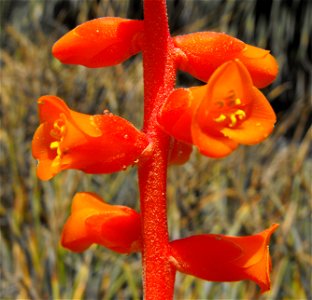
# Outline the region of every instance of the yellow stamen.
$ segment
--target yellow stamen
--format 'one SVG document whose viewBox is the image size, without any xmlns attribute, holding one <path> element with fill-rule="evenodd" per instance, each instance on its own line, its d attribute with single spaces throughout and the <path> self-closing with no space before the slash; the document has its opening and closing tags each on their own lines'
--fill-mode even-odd
<svg viewBox="0 0 312 300">
<path fill-rule="evenodd" d="M 234 127 L 237 123 L 237 119 L 242 120 L 246 117 L 246 115 L 245 111 L 244 111 L 240 109 L 239 109 L 234 112 L 235 113 L 230 114 L 230 122 L 229 127 Z"/>
<path fill-rule="evenodd" d="M 58 120 L 54 122 L 53 125 L 54 128 L 60 130 L 61 132 L 61 130 L 64 125 L 63 124 L 59 124 L 61 123 L 60 120 Z"/>
<path fill-rule="evenodd" d="M 59 167 L 59 166 L 61 162 L 61 160 L 59 156 L 57 156 L 53 161 L 51 167 L 54 168 Z"/>
<path fill-rule="evenodd" d="M 57 156 L 60 157 L 61 157 L 62 151 L 60 147 L 58 147 L 57 150 Z"/>
<path fill-rule="evenodd" d="M 234 103 L 236 104 L 234 105 L 240 105 L 241 104 L 241 100 L 238 98 L 236 98 Z"/>
<path fill-rule="evenodd" d="M 231 124 L 230 122 L 229 127 L 234 127 L 236 125 L 237 121 L 235 114 L 230 114 L 230 118 Z"/>
<path fill-rule="evenodd" d="M 226 116 L 223 114 L 221 114 L 221 115 L 213 120 L 218 123 L 225 121 L 223 120 L 226 120 Z"/>
<path fill-rule="evenodd" d="M 246 115 L 245 111 L 244 111 L 240 109 L 239 109 L 234 113 L 235 115 L 236 116 L 237 116 L 239 120 L 243 120 L 246 116 Z"/>
<path fill-rule="evenodd" d="M 55 142 L 51 142 L 50 145 L 50 149 L 58 149 L 60 144 L 58 141 L 53 141 Z"/>
</svg>

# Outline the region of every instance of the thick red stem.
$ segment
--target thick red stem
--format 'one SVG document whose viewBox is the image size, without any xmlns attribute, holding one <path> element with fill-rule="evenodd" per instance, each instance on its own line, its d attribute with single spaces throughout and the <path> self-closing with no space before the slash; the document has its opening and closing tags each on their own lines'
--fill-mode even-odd
<svg viewBox="0 0 312 300">
<path fill-rule="evenodd" d="M 143 56 L 144 78 L 144 124 L 143 129 L 150 139 L 151 145 L 151 155 L 148 160 L 141 163 L 139 167 L 139 182 L 141 206 L 142 224 L 142 249 L 143 273 L 144 299 L 161 300 L 172 299 L 174 290 L 175 270 L 169 262 L 169 244 L 167 222 L 166 187 L 168 153 L 169 143 L 169 138 L 158 126 L 156 118 L 160 108 L 174 87 L 176 76 L 173 55 L 173 46 L 169 31 L 165 0 L 145 0 L 144 7 L 144 35 Z"/>
</svg>

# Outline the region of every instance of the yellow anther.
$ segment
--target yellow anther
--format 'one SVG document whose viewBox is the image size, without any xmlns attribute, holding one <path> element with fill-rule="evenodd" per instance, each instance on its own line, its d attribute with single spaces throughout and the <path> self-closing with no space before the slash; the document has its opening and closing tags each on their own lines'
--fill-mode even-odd
<svg viewBox="0 0 312 300">
<path fill-rule="evenodd" d="M 246 115 L 245 111 L 244 111 L 240 109 L 234 112 L 235 116 L 237 116 L 239 120 L 243 120 L 246 116 Z"/>
<path fill-rule="evenodd" d="M 58 141 L 53 141 L 55 142 L 51 142 L 50 145 L 50 149 L 58 149 L 60 144 Z"/>
<path fill-rule="evenodd" d="M 58 147 L 57 150 L 57 157 L 61 157 L 62 153 L 62 151 L 60 147 Z"/>
<path fill-rule="evenodd" d="M 231 124 L 230 122 L 229 127 L 234 127 L 235 126 L 237 122 L 236 115 L 234 114 L 230 114 L 230 118 Z"/>
<path fill-rule="evenodd" d="M 213 120 L 218 123 L 225 121 L 223 120 L 226 120 L 226 116 L 223 114 L 221 114 L 221 115 Z"/>
<path fill-rule="evenodd" d="M 240 105 L 241 104 L 241 100 L 238 98 L 236 98 L 234 103 L 236 104 L 234 105 Z"/>
<path fill-rule="evenodd" d="M 244 111 L 240 109 L 239 109 L 234 112 L 235 113 L 230 114 L 230 122 L 229 127 L 234 127 L 237 123 L 237 119 L 242 120 L 246 117 L 246 115 L 245 111 Z"/>
<path fill-rule="evenodd" d="M 61 129 L 63 126 L 59 124 L 59 121 L 55 121 L 57 122 L 54 122 L 53 127 L 58 130 L 62 130 Z"/>
<path fill-rule="evenodd" d="M 52 168 L 56 168 L 59 167 L 60 163 L 61 165 L 61 160 L 59 156 L 57 156 L 53 161 L 51 166 Z"/>
</svg>

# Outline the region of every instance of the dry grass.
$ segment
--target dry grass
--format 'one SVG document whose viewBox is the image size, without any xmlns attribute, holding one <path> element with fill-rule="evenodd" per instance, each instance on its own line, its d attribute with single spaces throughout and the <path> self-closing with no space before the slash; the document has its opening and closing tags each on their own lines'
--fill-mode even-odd
<svg viewBox="0 0 312 300">
<path fill-rule="evenodd" d="M 82 67 L 62 65 L 50 56 L 51 45 L 65 29 L 50 22 L 48 18 L 40 23 L 43 2 L 30 0 L 27 12 L 17 21 L 7 22 L 1 31 L 1 127 L 0 132 L 1 154 L 1 197 L 0 212 L 1 230 L 0 299 L 138 299 L 142 297 L 140 255 L 123 256 L 95 246 L 81 255 L 70 253 L 59 246 L 59 237 L 68 212 L 73 195 L 78 191 L 96 191 L 109 202 L 125 204 L 138 209 L 138 195 L 135 169 L 106 176 L 93 176 L 74 171 L 64 172 L 48 182 L 40 182 L 35 175 L 35 162 L 31 156 L 30 147 L 32 136 L 38 124 L 36 99 L 43 94 L 54 94 L 63 98 L 73 109 L 87 113 L 101 113 L 105 107 L 141 127 L 143 94 L 141 60 L 139 56 L 127 63 L 113 68 L 91 70 Z M 271 245 L 273 263 L 272 292 L 259 296 L 256 285 L 250 282 L 228 283 L 211 283 L 181 274 L 177 275 L 175 299 L 311 299 L 311 246 L 311 176 L 312 168 L 311 129 L 309 121 L 311 117 L 311 59 L 308 55 L 312 22 L 308 18 L 311 7 L 308 2 L 302 13 L 300 34 L 294 32 L 299 18 L 295 13 L 301 1 L 294 1 L 289 8 L 280 1 L 273 1 L 272 15 L 269 22 L 262 18 L 255 19 L 255 1 L 194 1 L 180 1 L 180 6 L 174 7 L 174 2 L 169 2 L 170 20 L 176 32 L 188 32 L 205 29 L 222 30 L 263 47 L 270 46 L 280 63 L 281 71 L 277 82 L 265 91 L 276 109 L 290 102 L 291 107 L 278 113 L 279 120 L 273 135 L 260 145 L 252 147 L 242 147 L 226 159 L 214 160 L 201 157 L 195 150 L 188 164 L 170 169 L 168 178 L 169 231 L 173 239 L 199 233 L 221 233 L 243 235 L 259 232 L 273 223 L 280 223 L 280 229 L 274 234 Z M 97 15 L 112 15 L 127 16 L 129 1 L 101 1 L 97 7 L 90 1 L 80 1 L 79 21 L 86 21 L 87 9 L 92 6 Z M 180 75 L 179 85 L 194 83 L 192 78 Z M 42 29 L 53 26 L 57 29 L 48 33 Z M 295 40 L 300 42 L 292 48 Z"/>
</svg>

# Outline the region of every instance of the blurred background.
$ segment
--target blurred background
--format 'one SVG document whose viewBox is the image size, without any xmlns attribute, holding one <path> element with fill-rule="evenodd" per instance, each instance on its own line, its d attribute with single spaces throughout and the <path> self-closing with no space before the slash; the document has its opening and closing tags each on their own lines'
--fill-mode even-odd
<svg viewBox="0 0 312 300">
<path fill-rule="evenodd" d="M 73 195 L 79 191 L 93 191 L 102 196 L 107 202 L 126 205 L 139 209 L 136 173 L 135 167 L 112 175 L 87 175 L 77 171 L 65 171 L 48 182 L 39 181 L 35 174 L 36 163 L 31 155 L 31 140 L 38 123 L 36 99 L 42 95 L 53 94 L 63 98 L 72 109 L 85 113 L 100 113 L 106 109 L 131 121 L 138 127 L 142 127 L 143 89 L 141 55 L 136 56 L 119 66 L 102 69 L 89 69 L 78 66 L 61 65 L 51 54 L 51 47 L 57 39 L 80 23 L 96 17 L 113 16 L 142 19 L 143 15 L 142 0 L 0 0 L 1 32 L 1 80 L 0 93 L 1 97 L 0 160 L 1 169 L 0 240 L 0 299 L 142 299 L 140 255 L 122 256 L 95 245 L 82 254 L 73 254 L 60 247 L 59 242 L 62 227 L 68 215 Z M 277 80 L 264 91 L 276 112 L 278 120 L 274 133 L 261 144 L 251 147 L 241 147 L 226 159 L 216 160 L 201 157 L 195 149 L 190 159 L 185 165 L 170 167 L 168 175 L 168 219 L 171 239 L 204 233 L 218 233 L 234 235 L 256 234 L 276 222 L 281 226 L 274 234 L 270 246 L 273 264 L 271 292 L 259 296 L 259 288 L 253 282 L 212 283 L 181 274 L 177 275 L 174 299 L 311 299 L 311 269 L 312 265 L 311 246 L 311 183 L 312 163 L 311 134 L 312 6 L 309 0 L 168 0 L 170 28 L 173 35 L 205 30 L 226 32 L 248 43 L 270 50 L 279 62 L 280 70 Z M 185 73 L 178 73 L 177 86 L 193 86 L 201 83 Z"/>
</svg>

